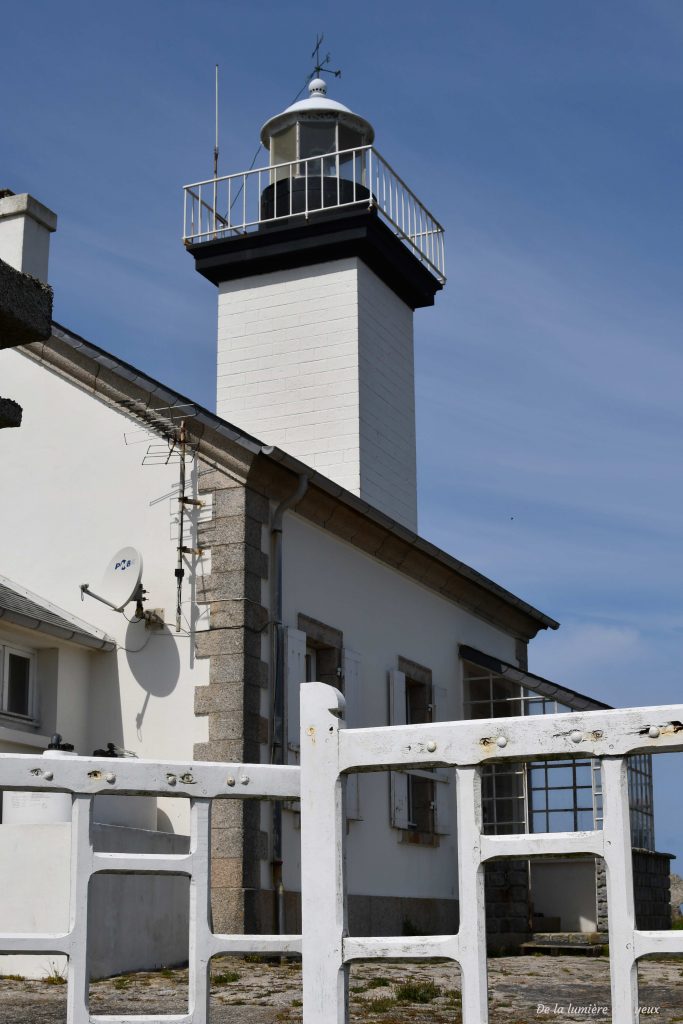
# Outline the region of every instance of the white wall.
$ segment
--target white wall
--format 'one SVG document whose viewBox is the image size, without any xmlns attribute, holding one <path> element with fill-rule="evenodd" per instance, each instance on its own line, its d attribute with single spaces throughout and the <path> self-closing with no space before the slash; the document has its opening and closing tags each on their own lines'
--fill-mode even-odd
<svg viewBox="0 0 683 1024">
<path fill-rule="evenodd" d="M 217 410 L 221 416 L 267 443 L 280 447 L 410 528 L 416 529 L 416 490 L 412 311 L 356 257 L 309 267 L 276 272 L 219 285 Z"/>
<path fill-rule="evenodd" d="M 401 655 L 431 669 L 433 685 L 447 690 L 443 721 L 462 717 L 462 688 L 457 646 L 463 642 L 510 662 L 515 662 L 514 639 L 361 551 L 303 520 L 294 513 L 286 514 L 284 526 L 284 620 L 287 625 L 296 629 L 298 613 L 304 613 L 342 631 L 344 645 L 360 654 L 362 707 L 357 715 L 368 726 L 388 724 L 388 672 L 397 667 Z M 364 820 L 351 823 L 347 839 L 349 892 L 357 894 L 458 897 L 454 826 L 436 849 L 400 843 L 401 831 L 390 828 L 388 776 L 383 773 L 360 776 L 360 810 Z M 293 815 L 287 814 L 285 838 L 285 888 L 299 890 L 298 839 Z M 454 786 L 450 784 L 453 820 Z"/>
<path fill-rule="evenodd" d="M 123 972 L 179 964 L 187 959 L 188 935 L 188 880 L 179 876 L 95 875 L 91 881 L 88 921 L 91 976 L 95 978 Z M 0 876 L 3 880 L 1 930 L 9 932 L 64 932 L 68 930 L 69 910 L 71 825 L 65 824 L 0 825 Z M 178 854 L 188 852 L 187 837 L 98 825 L 93 825 L 93 843 L 96 851 Z M 0 975 L 20 974 L 26 977 L 45 978 L 49 972 L 64 970 L 66 957 L 57 955 L 0 955 Z"/>
<path fill-rule="evenodd" d="M 176 634 L 173 624 L 159 633 L 148 631 L 93 599 L 81 600 L 79 585 L 87 581 L 96 589 L 109 557 L 126 543 L 140 548 L 144 557 L 143 581 L 148 593 L 148 607 L 164 609 L 166 623 L 174 621 L 178 464 L 142 466 L 149 443 L 159 443 L 158 437 L 146 437 L 135 423 L 13 349 L 0 353 L 0 376 L 4 390 L 24 407 L 22 427 L 3 432 L 3 490 L 13 498 L 3 502 L 0 517 L 2 536 L 13 540 L 3 545 L 3 574 L 110 634 L 120 646 L 115 655 L 92 654 L 49 640 L 51 646 L 59 647 L 60 683 L 58 705 L 58 730 L 84 754 L 113 741 L 147 758 L 191 760 L 194 742 L 206 741 L 207 719 L 195 719 L 193 711 L 194 687 L 208 682 L 208 662 L 194 660 L 193 645 L 186 633 Z M 192 566 L 188 563 L 183 597 L 184 629 L 194 613 L 191 602 Z M 164 809 L 182 831 L 187 823 L 182 801 L 165 801 Z M 124 434 L 137 443 L 126 445 Z"/>
<path fill-rule="evenodd" d="M 559 860 L 548 860 L 531 861 L 531 896 L 535 913 L 550 917 L 560 917 L 562 931 L 593 932 L 597 929 L 595 861 Z"/>
<path fill-rule="evenodd" d="M 413 332 L 413 311 L 360 260 L 358 270 L 359 361 L 361 497 L 417 532 L 417 490 Z"/>
</svg>

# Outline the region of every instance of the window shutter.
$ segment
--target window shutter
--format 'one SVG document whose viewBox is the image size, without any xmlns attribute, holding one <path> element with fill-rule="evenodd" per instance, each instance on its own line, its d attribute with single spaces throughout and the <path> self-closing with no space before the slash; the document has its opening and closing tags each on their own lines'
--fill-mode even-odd
<svg viewBox="0 0 683 1024">
<path fill-rule="evenodd" d="M 287 702 L 287 763 L 298 764 L 299 760 L 298 754 L 300 749 L 300 714 L 299 710 L 300 692 L 300 685 L 306 681 L 306 667 L 305 663 L 306 647 L 306 634 L 302 631 L 287 627 L 285 639 L 286 686 Z"/>
<path fill-rule="evenodd" d="M 390 807 L 391 825 L 396 828 L 407 829 L 409 825 L 408 810 L 408 778 L 403 772 L 390 772 Z M 406 678 L 404 672 L 394 671 L 389 671 L 389 711 L 390 725 L 406 725 Z"/>
<path fill-rule="evenodd" d="M 453 769 L 446 769 L 447 781 L 435 781 L 434 786 L 435 799 L 434 818 L 434 831 L 438 834 L 450 834 L 452 830 L 453 812 L 454 787 L 451 783 L 453 776 Z M 447 692 L 444 688 L 432 686 L 432 722 L 446 721 L 445 712 Z M 443 776 L 444 770 L 439 768 L 439 774 Z"/>
<path fill-rule="evenodd" d="M 345 720 L 348 728 L 358 728 L 362 725 L 360 712 L 361 690 L 361 663 L 360 654 L 345 647 L 342 651 L 342 672 L 346 705 Z M 361 820 L 359 792 L 359 775 L 356 773 L 347 777 L 346 786 L 346 818 L 352 820 Z"/>
</svg>

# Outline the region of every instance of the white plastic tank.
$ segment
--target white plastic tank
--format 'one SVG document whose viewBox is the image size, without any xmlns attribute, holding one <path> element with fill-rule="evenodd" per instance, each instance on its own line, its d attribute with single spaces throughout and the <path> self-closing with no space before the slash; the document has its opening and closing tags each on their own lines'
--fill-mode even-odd
<svg viewBox="0 0 683 1024">
<path fill-rule="evenodd" d="M 70 793 L 19 791 L 5 791 L 3 795 L 2 824 L 46 824 L 70 822 L 72 813 L 72 798 Z M 155 797 L 114 795 L 103 795 L 94 797 L 93 808 L 93 821 L 97 823 L 157 831 L 157 803 Z M 61 735 L 56 734 L 43 754 L 44 758 L 61 758 L 78 756 L 71 744 L 63 742 Z M 113 760 L 112 769 L 115 774 L 115 758 L 126 754 L 117 750 L 114 744 L 107 744 L 107 751 L 95 751 L 96 755 L 111 756 Z"/>
<path fill-rule="evenodd" d="M 157 797 L 114 795 L 95 796 L 93 807 L 93 819 L 96 823 L 155 831 L 157 827 Z M 111 743 L 107 743 L 107 749 L 94 751 L 94 756 L 103 756 L 112 757 L 112 772 L 116 774 L 116 758 L 135 756 Z"/>
<path fill-rule="evenodd" d="M 2 814 L 2 824 L 49 824 L 71 821 L 72 803 L 71 794 L 56 792 L 7 791 L 3 792 Z M 62 758 L 75 756 L 73 745 L 62 742 L 62 737 L 57 733 L 43 754 L 44 758 Z"/>
</svg>

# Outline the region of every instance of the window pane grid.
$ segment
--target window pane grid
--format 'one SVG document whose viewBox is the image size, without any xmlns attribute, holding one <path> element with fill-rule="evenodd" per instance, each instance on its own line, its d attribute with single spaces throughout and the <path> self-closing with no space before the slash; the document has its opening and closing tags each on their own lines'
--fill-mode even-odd
<svg viewBox="0 0 683 1024">
<path fill-rule="evenodd" d="M 483 791 L 484 831 L 489 834 L 519 832 L 546 832 L 603 829 L 603 801 L 600 765 L 598 760 L 573 761 L 534 762 L 528 765 L 485 768 L 482 777 Z M 508 680 L 490 670 L 464 662 L 465 717 L 476 719 L 560 713 L 571 709 Z M 651 756 L 642 754 L 628 758 L 628 780 L 632 841 L 634 847 L 654 851 L 654 824 Z M 506 773 L 518 776 L 517 791 L 503 790 L 503 779 Z"/>
<path fill-rule="evenodd" d="M 488 834 L 590 830 L 602 826 L 601 791 L 594 786 L 601 781 L 594 771 L 590 760 L 536 763 L 514 766 L 514 773 L 519 779 L 516 792 L 502 792 L 504 771 L 511 772 L 511 768 L 485 768 L 483 772 L 483 795 L 484 831 Z M 466 715 L 474 719 L 561 713 L 572 711 L 567 706 L 508 680 L 490 670 L 465 662 L 464 667 Z"/>
</svg>

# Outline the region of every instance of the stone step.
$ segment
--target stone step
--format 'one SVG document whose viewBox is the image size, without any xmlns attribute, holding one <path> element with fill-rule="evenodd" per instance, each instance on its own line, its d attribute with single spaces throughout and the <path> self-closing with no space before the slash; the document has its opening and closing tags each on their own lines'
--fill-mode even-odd
<svg viewBox="0 0 683 1024">
<path fill-rule="evenodd" d="M 534 933 L 531 938 L 521 945 L 521 951 L 526 954 L 535 953 L 543 953 L 549 955 L 571 955 L 600 956 L 607 941 L 607 933 L 585 933 L 550 932 L 546 933 Z"/>
<path fill-rule="evenodd" d="M 540 954 L 554 956 L 566 955 L 581 956 L 589 956 L 596 957 L 602 955 L 602 947 L 588 944 L 582 946 L 570 944 L 555 944 L 543 943 L 537 944 L 530 942 L 524 942 L 520 948 L 523 955 Z"/>
</svg>

